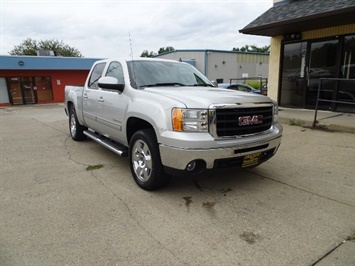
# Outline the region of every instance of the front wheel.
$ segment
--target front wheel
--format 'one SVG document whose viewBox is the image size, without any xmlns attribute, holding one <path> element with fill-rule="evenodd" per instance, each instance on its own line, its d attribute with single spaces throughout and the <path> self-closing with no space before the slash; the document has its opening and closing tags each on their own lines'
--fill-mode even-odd
<svg viewBox="0 0 355 266">
<path fill-rule="evenodd" d="M 155 133 L 152 129 L 144 129 L 136 132 L 132 137 L 130 144 L 129 159 L 131 172 L 135 181 L 141 189 L 149 190 L 153 190 L 161 187 L 165 185 L 169 180 L 169 176 L 165 175 L 161 161 L 160 154 L 156 138 Z"/>
<path fill-rule="evenodd" d="M 70 134 L 72 139 L 76 141 L 84 140 L 86 137 L 83 132 L 87 129 L 87 128 L 81 125 L 80 124 L 78 121 L 75 109 L 73 105 L 71 105 L 69 113 L 69 128 Z"/>
</svg>

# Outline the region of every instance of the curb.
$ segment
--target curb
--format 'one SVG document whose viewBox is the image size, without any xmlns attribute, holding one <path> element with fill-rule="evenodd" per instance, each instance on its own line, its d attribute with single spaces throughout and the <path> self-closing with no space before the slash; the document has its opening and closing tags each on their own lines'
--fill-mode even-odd
<svg viewBox="0 0 355 266">
<path fill-rule="evenodd" d="M 308 121 L 305 121 L 301 119 L 296 119 L 297 122 L 298 121 L 303 124 L 297 125 L 291 125 L 294 126 L 300 126 L 305 128 L 316 129 L 314 130 L 334 131 L 339 132 L 350 133 L 355 134 L 355 127 L 350 126 L 346 126 L 334 124 L 329 124 L 323 123 L 325 122 L 316 125 L 316 127 L 313 127 L 313 120 L 312 122 Z M 290 125 L 290 121 L 295 119 L 291 118 L 281 117 L 279 116 L 278 120 L 281 124 Z"/>
</svg>

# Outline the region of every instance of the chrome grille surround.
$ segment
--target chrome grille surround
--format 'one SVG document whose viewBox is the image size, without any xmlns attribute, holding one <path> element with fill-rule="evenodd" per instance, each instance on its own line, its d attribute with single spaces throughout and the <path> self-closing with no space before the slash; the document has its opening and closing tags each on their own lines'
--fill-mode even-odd
<svg viewBox="0 0 355 266">
<path fill-rule="evenodd" d="M 267 134 L 273 130 L 273 125 L 274 107 L 272 103 L 266 102 L 268 103 L 249 103 L 227 104 L 213 104 L 209 106 L 209 132 L 215 139 L 236 138 L 241 138 L 253 135 Z M 263 124 L 256 124 L 241 126 L 238 125 L 238 118 L 244 116 L 254 116 L 258 115 L 263 115 Z"/>
</svg>

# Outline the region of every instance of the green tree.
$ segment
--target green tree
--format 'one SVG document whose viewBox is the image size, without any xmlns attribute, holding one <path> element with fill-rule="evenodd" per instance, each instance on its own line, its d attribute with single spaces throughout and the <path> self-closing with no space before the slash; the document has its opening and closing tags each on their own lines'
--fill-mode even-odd
<svg viewBox="0 0 355 266">
<path fill-rule="evenodd" d="M 39 40 L 41 41 L 34 40 L 30 38 L 26 38 L 20 45 L 15 45 L 13 49 L 8 53 L 11 55 L 21 55 L 36 56 L 38 50 L 48 50 L 55 51 L 58 56 L 69 57 L 83 57 L 79 50 L 64 43 L 62 42 L 64 41 L 59 41 L 54 39 L 48 40 Z"/>
<path fill-rule="evenodd" d="M 270 45 L 259 47 L 255 45 L 246 45 L 240 48 L 233 48 L 232 51 L 251 52 L 268 53 L 270 53 Z"/>
<path fill-rule="evenodd" d="M 158 51 L 158 54 L 162 54 L 165 53 L 176 50 L 173 48 L 175 47 L 169 46 L 165 47 L 161 47 Z M 141 55 L 141 57 L 152 57 L 157 54 L 152 51 L 150 53 L 148 50 L 144 50 Z"/>
<path fill-rule="evenodd" d="M 175 47 L 169 46 L 165 47 L 166 48 L 163 47 L 158 50 L 158 54 L 162 54 L 165 53 L 176 50 L 173 48 Z"/>
<path fill-rule="evenodd" d="M 149 52 L 147 51 L 149 50 L 144 50 L 141 55 L 140 57 L 153 57 L 154 55 L 153 51 Z"/>
</svg>

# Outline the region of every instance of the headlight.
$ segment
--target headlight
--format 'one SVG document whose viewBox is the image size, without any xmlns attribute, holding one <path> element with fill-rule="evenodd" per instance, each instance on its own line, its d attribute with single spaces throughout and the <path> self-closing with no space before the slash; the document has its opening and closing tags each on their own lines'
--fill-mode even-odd
<svg viewBox="0 0 355 266">
<path fill-rule="evenodd" d="M 278 105 L 276 101 L 273 101 L 274 108 L 273 109 L 273 121 L 274 123 L 278 122 L 278 110 L 279 112 L 278 107 Z"/>
<path fill-rule="evenodd" d="M 176 131 L 200 132 L 207 132 L 208 130 L 208 114 L 207 110 L 195 109 L 188 109 L 174 108 L 172 111 L 172 122 L 173 130 Z"/>
</svg>

